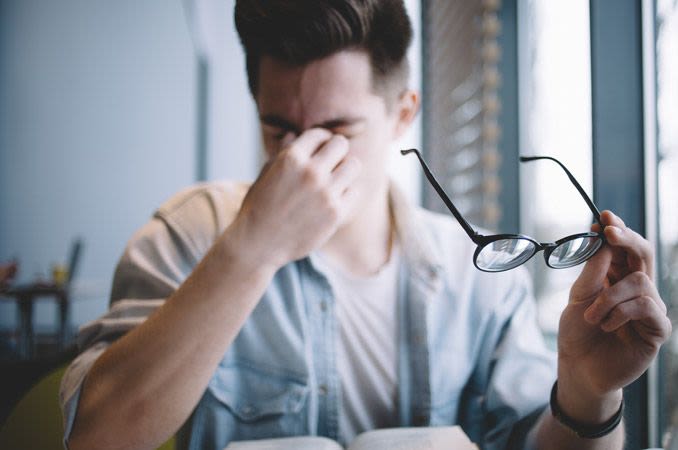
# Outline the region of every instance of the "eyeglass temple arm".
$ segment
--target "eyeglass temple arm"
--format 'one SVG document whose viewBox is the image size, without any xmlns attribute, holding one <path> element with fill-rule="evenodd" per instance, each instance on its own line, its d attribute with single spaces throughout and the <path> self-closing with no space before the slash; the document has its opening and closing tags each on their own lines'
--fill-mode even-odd
<svg viewBox="0 0 678 450">
<path fill-rule="evenodd" d="M 600 220 L 600 212 L 599 210 L 572 174 L 561 162 L 556 159 L 552 157 L 546 156 L 520 156 L 520 162 L 527 162 L 537 160 L 550 160 L 558 164 L 565 172 L 572 183 L 578 191 L 592 212 L 597 222 L 602 228 L 603 226 Z"/>
<path fill-rule="evenodd" d="M 427 178 L 433 187 L 442 199 L 445 204 L 460 224 L 464 230 L 474 242 L 478 234 L 463 217 L 446 194 L 433 174 L 430 170 L 417 149 L 408 149 L 400 151 L 403 156 L 413 152 L 417 157 L 422 167 Z"/>
</svg>

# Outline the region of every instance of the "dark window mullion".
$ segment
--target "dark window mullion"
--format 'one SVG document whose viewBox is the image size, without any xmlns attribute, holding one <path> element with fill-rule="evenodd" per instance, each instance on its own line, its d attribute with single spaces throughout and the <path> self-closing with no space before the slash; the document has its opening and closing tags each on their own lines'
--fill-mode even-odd
<svg viewBox="0 0 678 450">
<path fill-rule="evenodd" d="M 594 201 L 602 208 L 611 210 L 623 218 L 627 226 L 645 235 L 644 154 L 642 76 L 642 20 L 640 0 L 591 0 L 591 41 L 593 160 Z M 647 378 L 645 375 L 624 390 L 627 404 L 625 419 L 627 434 L 627 448 L 644 448 L 649 446 L 648 431 Z"/>
</svg>

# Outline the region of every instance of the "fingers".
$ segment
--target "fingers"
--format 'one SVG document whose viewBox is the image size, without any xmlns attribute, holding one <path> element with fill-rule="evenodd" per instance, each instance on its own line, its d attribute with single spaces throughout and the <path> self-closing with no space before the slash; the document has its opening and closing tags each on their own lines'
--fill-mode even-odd
<svg viewBox="0 0 678 450">
<path fill-rule="evenodd" d="M 654 253 L 649 242 L 637 233 L 629 228 L 621 228 L 614 226 L 607 226 L 604 231 L 607 242 L 614 247 L 622 248 L 630 258 L 628 260 L 630 271 L 642 271 L 652 277 L 654 273 Z"/>
<path fill-rule="evenodd" d="M 290 131 L 286 133 L 280 143 L 280 147 L 284 148 L 290 145 L 296 138 L 296 134 Z"/>
<path fill-rule="evenodd" d="M 355 189 L 351 187 L 357 178 L 362 168 L 362 164 L 359 159 L 349 155 L 342 160 L 337 166 L 332 173 L 333 192 L 338 196 L 341 207 L 339 221 L 344 222 L 350 216 L 356 205 L 359 198 Z"/>
<path fill-rule="evenodd" d="M 349 155 L 338 164 L 332 173 L 333 181 L 337 190 L 343 193 L 355 180 L 360 172 L 362 165 L 359 159 Z"/>
<path fill-rule="evenodd" d="M 604 290 L 588 308 L 585 312 L 584 317 L 590 324 L 598 324 L 604 320 L 611 312 L 614 309 L 624 302 L 643 297 L 650 298 L 665 315 L 666 308 L 659 295 L 654 284 L 646 274 L 642 272 L 634 272 L 623 279 L 614 285 Z"/>
<path fill-rule="evenodd" d="M 356 158 L 349 155 L 349 142 L 343 135 L 334 135 L 323 129 L 312 129 L 305 132 L 295 140 L 288 144 L 287 148 L 282 157 L 289 160 L 291 166 L 302 171 L 303 180 L 307 185 L 319 187 L 326 186 L 338 196 L 342 195 L 348 186 L 354 181 L 361 166 L 360 161 Z"/>
<path fill-rule="evenodd" d="M 593 300 L 603 289 L 607 287 L 607 279 L 610 266 L 613 257 L 613 253 L 609 246 L 603 246 L 600 250 L 595 253 L 586 263 L 582 271 L 572 287 L 570 298 L 570 302 L 588 302 Z"/>
<path fill-rule="evenodd" d="M 294 166 L 299 168 L 308 167 L 314 171 L 316 175 L 320 175 L 329 174 L 341 161 L 345 157 L 349 150 L 349 145 L 347 139 L 341 135 L 334 135 L 325 129 L 315 128 L 305 132 L 295 139 L 293 133 L 288 133 L 283 139 L 284 150 L 281 154 L 281 158 L 286 159 Z"/>
<path fill-rule="evenodd" d="M 641 296 L 622 303 L 615 307 L 606 319 L 601 323 L 601 327 L 604 331 L 611 332 L 616 330 L 631 321 L 640 321 L 646 326 L 645 331 L 649 334 L 664 341 L 670 336 L 671 330 L 671 322 L 655 301 L 651 297 L 645 296 Z"/>
<path fill-rule="evenodd" d="M 295 139 L 291 132 L 283 138 L 285 149 L 281 154 L 281 158 L 287 162 L 287 166 L 301 175 L 303 184 L 315 190 L 320 189 L 343 203 L 348 203 L 355 193 L 349 192 L 349 188 L 358 176 L 361 168 L 361 162 L 349 153 L 349 142 L 343 135 L 334 135 L 324 129 L 310 129 Z"/>
<path fill-rule="evenodd" d="M 349 151 L 349 146 L 348 141 L 343 135 L 334 135 L 326 142 L 313 154 L 312 159 L 314 164 L 321 173 L 329 173 L 334 170 L 337 165 L 340 164 Z"/>
<path fill-rule="evenodd" d="M 314 128 L 306 131 L 287 145 L 285 149 L 287 152 L 302 160 L 306 160 L 312 156 L 321 145 L 330 140 L 333 136 L 331 132 L 325 129 L 319 128 Z"/>
<path fill-rule="evenodd" d="M 652 278 L 654 273 L 654 252 L 650 243 L 642 236 L 626 226 L 622 219 L 617 216 L 608 210 L 601 212 L 601 221 L 605 227 L 604 233 L 607 243 L 615 249 L 622 249 L 626 254 L 614 259 L 617 262 L 628 265 L 629 272 L 642 271 L 646 273 Z M 596 224 L 591 228 L 595 231 L 600 231 L 600 226 Z"/>
<path fill-rule="evenodd" d="M 609 210 L 606 210 L 601 213 L 601 222 L 606 226 L 615 226 L 621 228 L 625 228 L 626 226 L 622 219 L 618 216 L 613 213 Z"/>
<path fill-rule="evenodd" d="M 666 340 L 671 333 L 671 323 L 667 316 L 667 309 L 652 280 L 653 275 L 654 253 L 651 244 L 639 234 L 626 226 L 623 220 L 610 211 L 602 211 L 600 220 L 604 227 L 605 238 L 608 244 L 586 264 L 595 265 L 597 259 L 606 259 L 609 264 L 608 278 L 612 285 L 601 290 L 595 300 L 584 312 L 584 319 L 592 325 L 599 325 L 603 331 L 613 332 L 631 321 L 639 321 L 642 325 L 642 331 L 646 334 Z M 601 227 L 594 223 L 591 230 L 599 232 Z M 602 263 L 601 271 L 591 271 L 595 275 L 602 274 Z M 608 255 L 599 255 L 607 250 Z"/>
<path fill-rule="evenodd" d="M 671 323 L 666 314 L 667 308 L 658 293 L 654 284 L 644 272 L 634 272 L 616 284 L 602 292 L 589 308 L 584 313 L 585 320 L 593 325 L 599 325 L 603 331 L 610 332 L 614 331 L 626 324 L 633 321 L 642 322 L 642 331 L 645 336 L 663 341 L 667 339 L 671 332 Z"/>
</svg>

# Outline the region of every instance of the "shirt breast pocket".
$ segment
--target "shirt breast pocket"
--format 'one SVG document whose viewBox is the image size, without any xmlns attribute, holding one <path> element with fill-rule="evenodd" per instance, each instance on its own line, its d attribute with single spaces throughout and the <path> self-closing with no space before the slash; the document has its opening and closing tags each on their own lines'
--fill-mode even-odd
<svg viewBox="0 0 678 450">
<path fill-rule="evenodd" d="M 205 413 L 210 416 L 211 428 L 220 436 L 215 440 L 222 441 L 256 439 L 306 434 L 307 423 L 307 398 L 310 390 L 306 382 L 295 377 L 239 365 L 224 366 L 220 365 L 210 381 L 206 394 L 209 399 Z"/>
</svg>

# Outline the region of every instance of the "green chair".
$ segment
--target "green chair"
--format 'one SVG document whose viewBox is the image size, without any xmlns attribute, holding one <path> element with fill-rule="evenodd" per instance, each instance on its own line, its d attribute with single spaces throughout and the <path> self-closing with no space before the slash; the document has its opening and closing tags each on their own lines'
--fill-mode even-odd
<svg viewBox="0 0 678 450">
<path fill-rule="evenodd" d="M 0 449 L 7 450 L 64 450 L 62 440 L 63 436 L 62 417 L 59 405 L 58 395 L 61 379 L 66 371 L 66 365 L 52 371 L 33 386 L 14 408 L 0 429 Z M 159 450 L 174 450 L 174 438 L 160 446 Z"/>
</svg>

